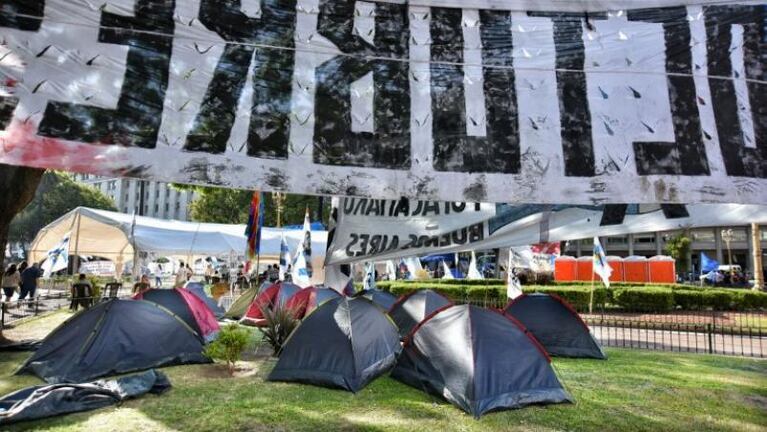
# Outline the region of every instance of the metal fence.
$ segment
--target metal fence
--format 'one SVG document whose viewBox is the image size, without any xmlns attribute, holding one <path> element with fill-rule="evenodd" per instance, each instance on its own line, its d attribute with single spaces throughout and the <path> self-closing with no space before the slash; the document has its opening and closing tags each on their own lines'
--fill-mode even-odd
<svg viewBox="0 0 767 432">
<path fill-rule="evenodd" d="M 767 311 L 718 311 L 714 310 L 696 311 L 674 311 L 662 313 L 635 312 L 616 309 L 604 309 L 591 312 L 579 311 L 580 316 L 589 326 L 594 336 L 603 346 L 683 352 L 718 354 L 766 358 L 767 354 Z M 489 300 L 470 300 L 466 302 L 484 307 L 505 308 L 506 300 L 487 299 Z"/>
</svg>

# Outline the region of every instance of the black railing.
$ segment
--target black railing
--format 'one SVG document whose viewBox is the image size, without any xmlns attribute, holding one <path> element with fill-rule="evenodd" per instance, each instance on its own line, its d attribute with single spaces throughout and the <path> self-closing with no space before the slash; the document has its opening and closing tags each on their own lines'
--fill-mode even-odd
<svg viewBox="0 0 767 432">
<path fill-rule="evenodd" d="M 589 326 L 594 336 L 603 346 L 683 352 L 718 354 L 766 358 L 767 354 L 767 312 L 759 310 L 753 311 L 684 311 L 678 310 L 659 313 L 635 312 L 618 309 L 599 309 L 591 312 L 579 311 L 580 316 Z M 504 308 L 506 300 L 488 299 L 486 300 L 469 300 L 465 302 L 485 307 Z"/>
</svg>

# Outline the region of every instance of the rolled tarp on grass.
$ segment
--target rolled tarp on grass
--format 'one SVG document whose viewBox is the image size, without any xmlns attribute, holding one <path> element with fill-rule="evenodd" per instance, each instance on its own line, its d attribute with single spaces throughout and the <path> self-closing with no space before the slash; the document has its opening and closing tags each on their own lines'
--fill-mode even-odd
<svg viewBox="0 0 767 432">
<path fill-rule="evenodd" d="M 325 303 L 305 318 L 288 339 L 276 365 L 268 377 L 268 381 L 290 381 L 343 389 L 354 392 L 361 390 L 371 381 L 391 369 L 401 348 L 396 327 L 385 313 L 367 299 L 340 297 Z"/>
<path fill-rule="evenodd" d="M 146 393 L 161 394 L 171 387 L 170 382 L 163 373 L 152 369 L 142 373 L 121 377 L 114 380 L 102 380 L 79 384 L 73 384 L 67 383 L 28 387 L 14 392 L 0 398 L 0 426 L 16 422 L 33 420 L 77 412 L 93 410 L 119 403 L 127 399 L 137 397 Z"/>
<path fill-rule="evenodd" d="M 490 411 L 519 408 L 527 405 L 572 402 L 571 397 L 564 389 L 556 376 L 546 353 L 533 337 L 529 336 L 521 325 L 501 312 L 470 305 L 459 305 L 439 310 L 420 324 L 406 337 L 404 347 L 391 376 L 413 387 L 440 396 L 477 418 Z"/>
<path fill-rule="evenodd" d="M 156 303 L 140 300 L 120 300 L 116 299 L 98 304 L 77 314 L 65 322 L 48 335 L 34 354 L 22 365 L 17 374 L 34 374 L 49 383 L 79 383 L 101 377 L 164 366 L 197 363 L 209 363 L 210 359 L 203 355 L 202 338 L 180 318 Z"/>
</svg>

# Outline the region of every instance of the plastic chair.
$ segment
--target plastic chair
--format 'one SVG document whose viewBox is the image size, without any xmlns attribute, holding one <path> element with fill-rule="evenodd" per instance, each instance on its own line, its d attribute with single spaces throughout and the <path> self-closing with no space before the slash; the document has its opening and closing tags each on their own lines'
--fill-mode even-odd
<svg viewBox="0 0 767 432">
<path fill-rule="evenodd" d="M 93 305 L 92 287 L 88 284 L 80 283 L 76 283 L 72 285 L 72 300 L 70 308 L 76 312 L 81 305 L 84 309 L 89 307 Z"/>
<path fill-rule="evenodd" d="M 122 289 L 123 285 L 121 282 L 108 282 L 105 286 L 102 296 L 102 301 L 104 301 L 117 298 L 120 290 Z"/>
</svg>

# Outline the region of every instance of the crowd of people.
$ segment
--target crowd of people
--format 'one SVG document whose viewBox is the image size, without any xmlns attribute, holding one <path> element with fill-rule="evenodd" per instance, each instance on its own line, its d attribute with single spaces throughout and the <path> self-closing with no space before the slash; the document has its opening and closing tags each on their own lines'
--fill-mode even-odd
<svg viewBox="0 0 767 432">
<path fill-rule="evenodd" d="M 2 288 L 5 302 L 10 302 L 14 294 L 18 293 L 18 301 L 20 302 L 26 299 L 33 300 L 37 290 L 38 279 L 43 276 L 43 272 L 40 268 L 38 263 L 34 263 L 30 266 L 26 261 L 22 261 L 19 265 L 13 263 L 8 266 L 3 274 L 2 281 Z"/>
</svg>

